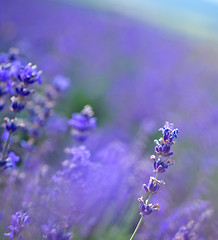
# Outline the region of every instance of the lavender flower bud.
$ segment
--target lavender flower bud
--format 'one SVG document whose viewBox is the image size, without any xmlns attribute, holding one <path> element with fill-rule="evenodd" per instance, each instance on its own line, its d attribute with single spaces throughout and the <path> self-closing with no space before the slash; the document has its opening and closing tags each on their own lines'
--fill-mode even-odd
<svg viewBox="0 0 218 240">
<path fill-rule="evenodd" d="M 5 126 L 6 130 L 11 133 L 15 132 L 18 128 L 18 127 L 15 123 L 13 119 L 11 120 L 7 118 L 4 119 L 6 125 Z"/>
</svg>

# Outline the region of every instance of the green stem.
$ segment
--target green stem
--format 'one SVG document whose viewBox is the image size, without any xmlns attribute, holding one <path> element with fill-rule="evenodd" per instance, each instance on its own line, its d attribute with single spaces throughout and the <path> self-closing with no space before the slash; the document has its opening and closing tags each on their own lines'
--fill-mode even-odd
<svg viewBox="0 0 218 240">
<path fill-rule="evenodd" d="M 133 233 L 130 239 L 131 240 L 133 239 L 139 228 L 141 224 L 144 217 L 143 215 L 142 215 Z"/>
<path fill-rule="evenodd" d="M 5 146 L 3 150 L 2 155 L 1 162 L 4 160 L 6 152 L 7 152 L 7 149 L 9 144 L 10 138 L 12 134 L 13 133 L 9 133 Z"/>
<path fill-rule="evenodd" d="M 139 228 L 141 224 L 144 217 L 142 214 L 141 217 L 132 235 L 130 239 L 131 240 L 133 239 Z M 151 199 L 152 193 L 149 193 L 148 199 L 147 200 L 147 204 L 146 202 L 147 206 L 149 204 Z M 157 179 L 158 173 L 157 171 L 156 174 L 155 178 Z"/>
</svg>

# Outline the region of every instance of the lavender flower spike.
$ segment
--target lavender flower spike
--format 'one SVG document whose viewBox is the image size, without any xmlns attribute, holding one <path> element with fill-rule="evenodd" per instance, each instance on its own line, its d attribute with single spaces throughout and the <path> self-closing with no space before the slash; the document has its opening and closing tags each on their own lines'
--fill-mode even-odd
<svg viewBox="0 0 218 240">
<path fill-rule="evenodd" d="M 83 141 L 87 138 L 89 131 L 96 128 L 96 119 L 97 118 L 93 117 L 94 113 L 91 106 L 87 105 L 86 105 L 81 112 L 82 113 L 76 113 L 72 114 L 72 118 L 69 121 L 69 126 L 70 124 L 73 128 L 72 135 L 79 141 Z"/>
<path fill-rule="evenodd" d="M 157 178 L 159 173 L 164 173 L 168 168 L 168 167 L 174 163 L 169 157 L 173 155 L 173 153 L 171 150 L 171 146 L 175 144 L 174 139 L 179 137 L 178 136 L 179 131 L 178 128 L 174 129 L 174 124 L 167 122 L 166 122 L 163 128 L 160 128 L 161 132 L 162 130 L 163 137 L 158 140 L 153 141 L 156 143 L 155 151 L 157 156 L 151 154 L 151 158 L 154 162 L 153 167 L 154 165 L 154 172 L 156 173 L 155 177 L 151 176 L 148 184 L 143 184 L 143 188 L 148 195 L 146 200 L 142 199 L 144 198 L 142 197 L 137 200 L 140 202 L 139 210 L 140 208 L 140 213 L 141 217 L 130 239 L 131 240 L 133 239 L 141 224 L 144 217 L 144 216 L 149 215 L 155 210 L 159 211 L 159 205 L 158 203 L 152 204 L 150 203 L 151 197 L 153 194 L 157 194 L 161 184 L 165 184 L 166 183 L 162 180 L 158 180 Z"/>
<path fill-rule="evenodd" d="M 27 214 L 27 213 L 16 212 L 16 214 L 14 215 L 12 215 L 12 221 L 10 226 L 8 227 L 11 231 L 10 233 L 6 233 L 3 235 L 8 236 L 9 236 L 10 240 L 12 240 L 17 238 L 22 235 L 21 234 L 22 231 L 25 226 L 25 225 L 30 224 L 29 217 Z"/>
</svg>

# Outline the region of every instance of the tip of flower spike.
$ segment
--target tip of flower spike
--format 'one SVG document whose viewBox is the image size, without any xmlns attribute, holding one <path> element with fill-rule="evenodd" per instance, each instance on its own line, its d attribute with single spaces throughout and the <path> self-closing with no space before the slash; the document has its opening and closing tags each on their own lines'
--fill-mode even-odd
<svg viewBox="0 0 218 240">
<path fill-rule="evenodd" d="M 84 115 L 87 115 L 89 117 L 93 117 L 94 115 L 94 113 L 92 107 L 89 105 L 85 105 L 82 111 L 80 112 Z"/>
</svg>

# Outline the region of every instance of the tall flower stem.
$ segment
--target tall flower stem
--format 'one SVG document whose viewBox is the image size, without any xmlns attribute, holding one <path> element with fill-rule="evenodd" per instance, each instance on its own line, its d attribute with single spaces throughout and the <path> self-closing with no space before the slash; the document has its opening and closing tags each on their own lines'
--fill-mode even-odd
<svg viewBox="0 0 218 240">
<path fill-rule="evenodd" d="M 144 216 L 142 214 L 141 217 L 132 235 L 130 239 L 131 240 L 133 239 L 139 228 L 143 220 Z"/>
<path fill-rule="evenodd" d="M 143 220 L 144 216 L 142 214 L 141 217 L 132 235 L 130 239 L 130 240 L 134 240 L 133 239 L 139 228 Z M 149 204 L 151 199 L 152 193 L 149 193 L 147 200 L 147 206 Z M 156 172 L 156 174 L 155 178 L 157 178 L 158 174 L 158 172 Z"/>
<path fill-rule="evenodd" d="M 9 134 L 5 145 L 3 150 L 2 155 L 1 162 L 4 160 L 6 152 L 7 152 L 8 147 L 11 135 L 13 134 L 9 132 Z"/>
</svg>

